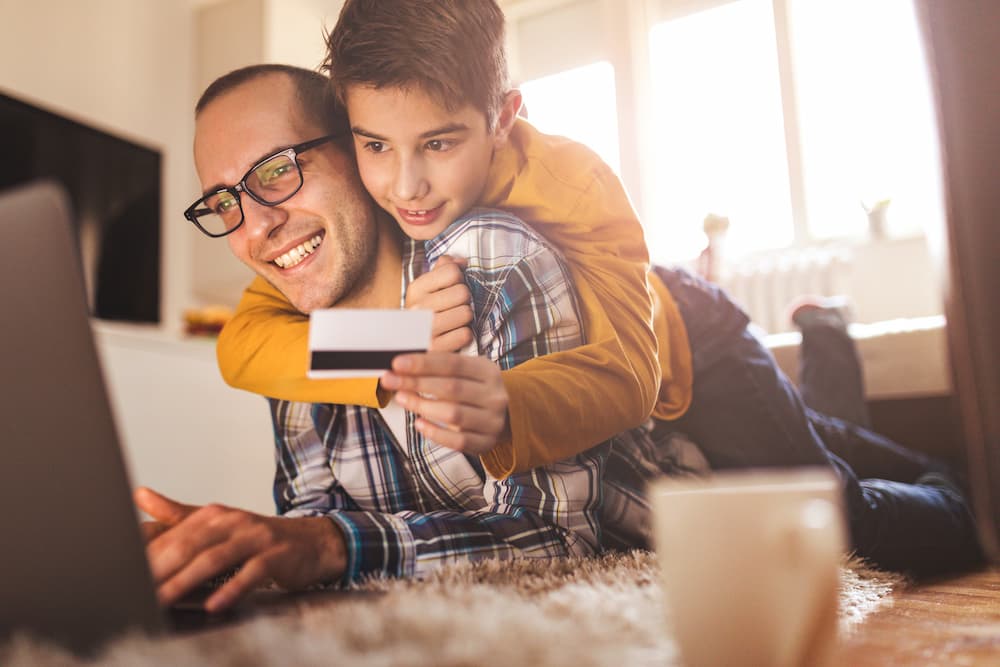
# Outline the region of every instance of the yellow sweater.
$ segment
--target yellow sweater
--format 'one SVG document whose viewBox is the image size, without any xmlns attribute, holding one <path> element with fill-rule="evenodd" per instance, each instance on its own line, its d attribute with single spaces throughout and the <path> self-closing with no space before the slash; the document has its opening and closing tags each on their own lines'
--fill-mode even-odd
<svg viewBox="0 0 1000 667">
<path fill-rule="evenodd" d="M 512 441 L 500 443 L 481 460 L 488 471 L 498 478 L 575 455 L 620 432 L 642 423 L 649 415 L 674 420 L 685 412 L 691 400 L 692 376 L 689 342 L 676 305 L 663 283 L 648 272 L 648 255 L 639 221 L 617 176 L 586 146 L 561 138 L 544 135 L 519 119 L 505 148 L 496 154 L 481 204 L 506 209 L 521 217 L 563 252 L 579 295 L 587 342 L 586 346 L 535 358 L 501 374 L 508 394 Z M 246 290 L 233 319 L 225 327 L 217 343 L 218 362 L 224 379 L 234 387 L 285 400 L 383 406 L 388 398 L 378 390 L 377 380 L 310 380 L 306 378 L 308 321 L 274 288 L 258 276 Z"/>
</svg>

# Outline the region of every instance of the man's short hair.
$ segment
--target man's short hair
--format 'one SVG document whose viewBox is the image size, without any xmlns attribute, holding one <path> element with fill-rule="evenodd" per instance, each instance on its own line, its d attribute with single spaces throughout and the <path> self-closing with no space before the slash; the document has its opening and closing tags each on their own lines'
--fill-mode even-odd
<svg viewBox="0 0 1000 667">
<path fill-rule="evenodd" d="M 504 42 L 505 22 L 503 13 L 494 0 L 346 0 L 338 21 L 327 39 L 328 52 L 323 67 L 329 74 L 338 95 L 343 103 L 346 89 L 352 85 L 411 88 L 419 89 L 447 109 L 454 111 L 467 104 L 485 113 L 489 129 L 493 128 L 506 95 L 510 88 Z"/>
<path fill-rule="evenodd" d="M 218 78 L 210 84 L 202 94 L 195 107 L 196 116 L 215 99 L 243 84 L 271 74 L 283 74 L 292 81 L 298 99 L 303 120 L 313 123 L 327 134 L 349 136 L 349 126 L 345 110 L 331 88 L 328 78 L 315 71 L 283 64 L 257 64 L 234 70 Z"/>
</svg>

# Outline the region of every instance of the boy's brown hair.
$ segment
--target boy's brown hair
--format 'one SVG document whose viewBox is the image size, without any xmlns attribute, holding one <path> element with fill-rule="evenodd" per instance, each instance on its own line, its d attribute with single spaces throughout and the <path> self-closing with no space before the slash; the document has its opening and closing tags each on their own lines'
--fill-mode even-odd
<svg viewBox="0 0 1000 667">
<path fill-rule="evenodd" d="M 488 126 L 492 131 L 509 88 L 506 54 L 504 46 L 504 15 L 495 0 L 346 0 L 336 25 L 327 38 L 327 55 L 323 67 L 329 74 L 336 93 L 342 102 L 349 86 L 416 88 L 429 95 L 445 108 L 453 111 L 467 104 L 485 113 Z"/>
</svg>

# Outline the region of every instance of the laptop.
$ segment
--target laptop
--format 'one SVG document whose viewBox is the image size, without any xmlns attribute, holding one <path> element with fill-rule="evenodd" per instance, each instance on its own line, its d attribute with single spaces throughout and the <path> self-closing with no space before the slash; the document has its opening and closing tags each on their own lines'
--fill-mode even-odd
<svg viewBox="0 0 1000 667">
<path fill-rule="evenodd" d="M 18 630 L 51 639 L 78 652 L 89 652 L 106 640 L 131 629 L 155 634 L 181 626 L 185 629 L 217 623 L 220 618 L 192 612 L 190 602 L 168 614 L 158 604 L 99 361 L 91 331 L 81 263 L 67 200 L 59 186 L 46 182 L 0 193 L 0 376 L 0 447 L 3 455 L 0 470 L 0 641 Z M 259 597 L 223 619 L 242 617 L 260 605 Z M 293 597 L 262 590 L 263 598 L 287 601 Z"/>
</svg>

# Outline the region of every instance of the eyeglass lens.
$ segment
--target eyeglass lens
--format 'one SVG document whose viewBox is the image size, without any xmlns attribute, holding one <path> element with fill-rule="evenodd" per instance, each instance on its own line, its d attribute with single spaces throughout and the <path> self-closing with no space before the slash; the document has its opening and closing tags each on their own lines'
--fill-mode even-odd
<svg viewBox="0 0 1000 667">
<path fill-rule="evenodd" d="M 259 200 L 267 204 L 278 204 L 290 197 L 302 185 L 302 175 L 295 161 L 287 155 L 277 155 L 260 164 L 247 175 L 244 181 L 244 187 Z M 225 190 L 208 195 L 203 199 L 204 207 L 197 211 L 198 223 L 211 234 L 219 235 L 229 232 L 242 222 L 243 214 L 240 202 L 232 191 Z"/>
</svg>

